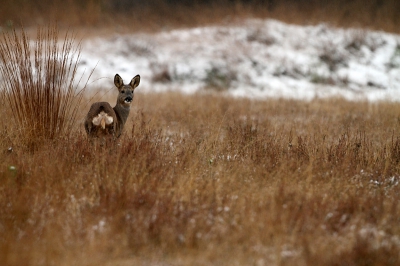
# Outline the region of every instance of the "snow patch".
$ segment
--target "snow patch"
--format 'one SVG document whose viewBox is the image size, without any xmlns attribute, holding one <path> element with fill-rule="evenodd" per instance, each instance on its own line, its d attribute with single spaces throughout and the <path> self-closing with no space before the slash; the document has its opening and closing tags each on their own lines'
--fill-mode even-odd
<svg viewBox="0 0 400 266">
<path fill-rule="evenodd" d="M 315 98 L 342 97 L 351 100 L 367 100 L 372 101 L 383 100 L 400 101 L 400 36 L 383 32 L 354 29 L 343 29 L 333 28 L 323 24 L 315 26 L 304 26 L 290 25 L 274 20 L 246 20 L 241 25 L 205 27 L 170 31 L 153 34 L 116 35 L 109 38 L 97 38 L 84 41 L 82 46 L 81 63 L 78 69 L 79 73 L 95 68 L 91 81 L 94 85 L 111 88 L 113 76 L 117 73 L 129 81 L 135 74 L 140 74 L 142 78 L 140 91 L 158 92 L 172 90 L 176 90 L 186 93 L 192 93 L 206 89 L 217 90 L 238 97 L 248 97 L 257 99 L 274 98 L 290 98 L 308 100 Z"/>
</svg>

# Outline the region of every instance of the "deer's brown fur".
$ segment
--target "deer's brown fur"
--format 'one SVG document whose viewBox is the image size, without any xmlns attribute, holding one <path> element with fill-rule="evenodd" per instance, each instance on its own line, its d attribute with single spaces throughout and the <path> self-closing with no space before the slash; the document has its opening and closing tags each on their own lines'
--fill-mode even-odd
<svg viewBox="0 0 400 266">
<path fill-rule="evenodd" d="M 119 92 L 116 105 L 112 108 L 108 102 L 97 102 L 92 104 L 88 113 L 85 119 L 84 126 L 89 137 L 104 137 L 111 136 L 117 139 L 121 134 L 130 112 L 130 108 L 134 95 L 134 91 L 140 82 L 140 76 L 136 75 L 129 84 L 125 85 L 121 77 L 117 73 L 114 78 L 114 83 Z"/>
</svg>

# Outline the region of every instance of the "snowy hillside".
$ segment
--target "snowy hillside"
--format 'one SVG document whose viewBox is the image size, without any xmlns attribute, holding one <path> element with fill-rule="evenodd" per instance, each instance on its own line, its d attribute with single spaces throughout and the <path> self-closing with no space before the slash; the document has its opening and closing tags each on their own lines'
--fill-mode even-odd
<svg viewBox="0 0 400 266">
<path fill-rule="evenodd" d="M 326 25 L 310 26 L 295 26 L 272 20 L 247 20 L 240 25 L 208 27 L 167 31 L 155 34 L 115 35 L 105 39 L 98 38 L 84 41 L 79 71 L 89 70 L 96 67 L 92 80 L 94 85 L 110 87 L 115 73 L 119 73 L 126 81 L 138 73 L 142 76 L 141 91 L 152 91 L 177 90 L 189 93 L 199 90 L 212 89 L 226 92 L 232 95 L 256 98 L 280 97 L 302 99 L 310 99 L 317 97 L 343 96 L 348 99 L 389 100 L 400 101 L 400 36 L 379 32 L 374 32 L 356 29 L 336 29 Z"/>
</svg>

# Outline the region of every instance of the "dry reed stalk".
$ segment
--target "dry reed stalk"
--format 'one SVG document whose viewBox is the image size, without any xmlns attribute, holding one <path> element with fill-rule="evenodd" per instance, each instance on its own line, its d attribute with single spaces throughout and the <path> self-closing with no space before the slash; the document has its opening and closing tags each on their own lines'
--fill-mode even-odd
<svg viewBox="0 0 400 266">
<path fill-rule="evenodd" d="M 2 40 L 0 44 L 0 74 L 2 78 L 2 98 L 12 111 L 12 115 L 15 120 L 21 140 L 26 143 L 34 143 L 41 139 L 54 139 L 58 137 L 69 135 L 76 121 L 77 110 L 85 91 L 87 80 L 82 89 L 77 89 L 80 82 L 76 80 L 76 73 L 80 55 L 80 45 L 74 45 L 74 38 L 67 33 L 63 40 L 59 43 L 59 33 L 56 26 L 51 26 L 46 29 L 38 28 L 37 37 L 34 41 L 29 39 L 23 28 L 19 33 L 15 30 L 3 33 Z"/>
</svg>

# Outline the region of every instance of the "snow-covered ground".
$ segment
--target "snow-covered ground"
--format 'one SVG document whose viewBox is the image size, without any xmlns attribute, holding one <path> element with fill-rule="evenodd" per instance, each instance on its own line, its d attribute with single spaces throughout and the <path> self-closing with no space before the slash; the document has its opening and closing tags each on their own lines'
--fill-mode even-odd
<svg viewBox="0 0 400 266">
<path fill-rule="evenodd" d="M 167 31 L 154 34 L 144 34 L 116 35 L 105 38 L 88 39 L 83 42 L 79 72 L 95 70 L 91 80 L 91 85 L 111 88 L 113 76 L 118 73 L 128 82 L 136 73 L 141 75 L 140 91 L 156 91 L 176 90 L 188 93 L 210 89 L 218 90 L 232 95 L 263 99 L 271 97 L 306 99 L 340 96 L 352 100 L 366 99 L 371 101 L 382 100 L 400 101 L 400 36 L 383 32 L 369 31 L 357 29 L 338 29 L 323 24 L 315 26 L 303 26 L 291 25 L 273 20 L 247 20 L 240 24 L 229 26 L 217 26 Z"/>
</svg>

